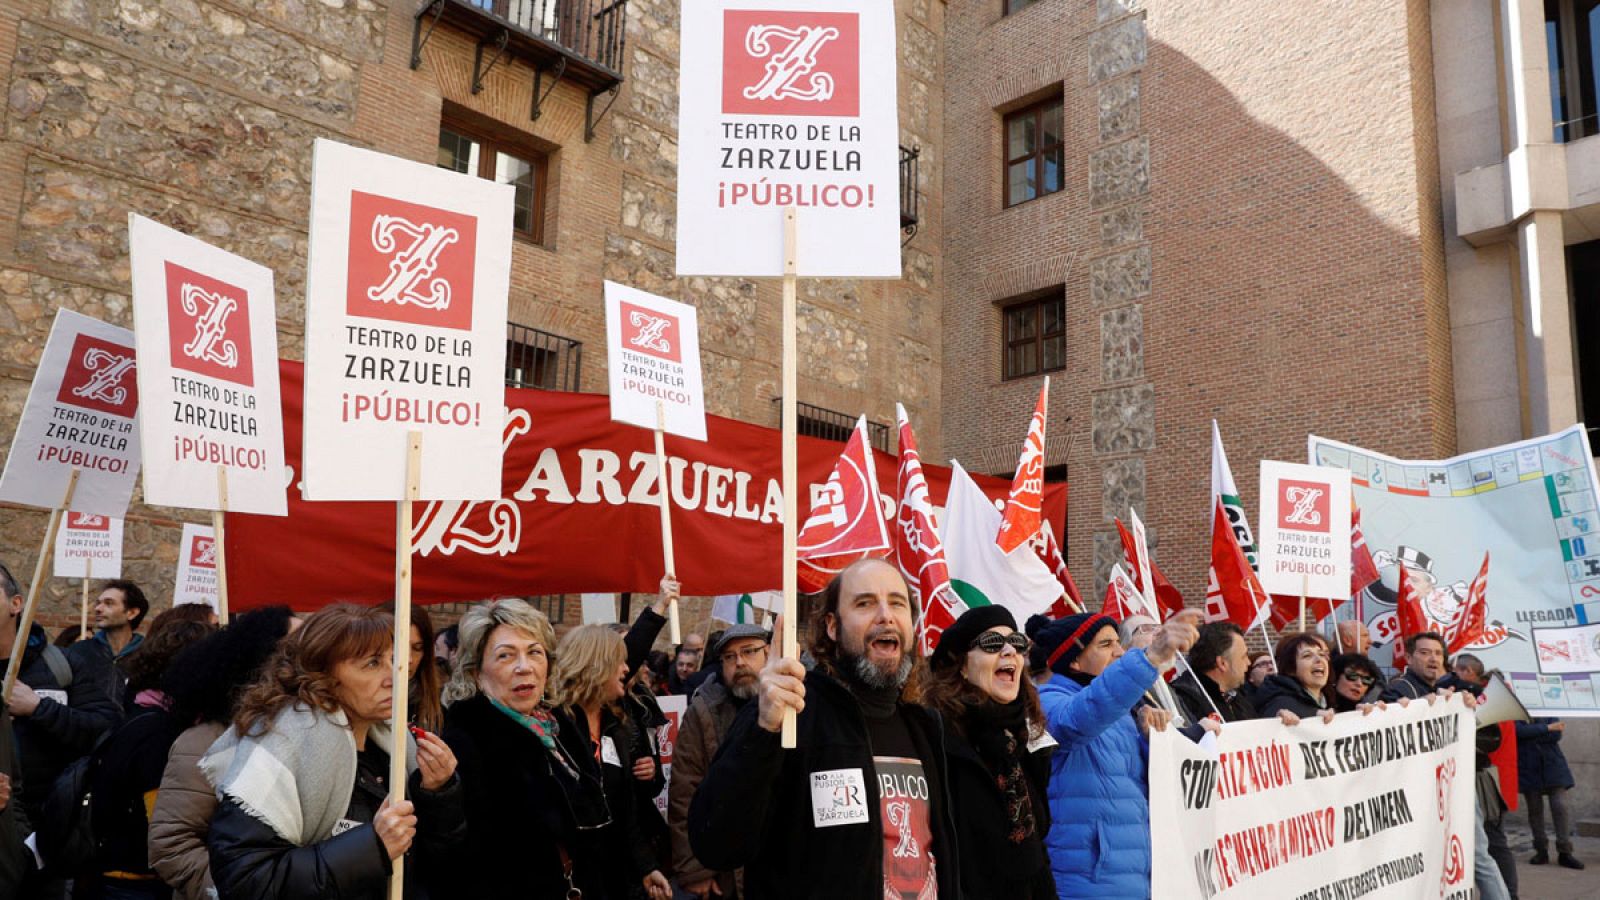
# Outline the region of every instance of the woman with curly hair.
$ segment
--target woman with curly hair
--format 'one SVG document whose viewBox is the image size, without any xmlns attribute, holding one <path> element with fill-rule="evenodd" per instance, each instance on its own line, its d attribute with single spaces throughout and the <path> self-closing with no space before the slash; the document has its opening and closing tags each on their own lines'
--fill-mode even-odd
<svg viewBox="0 0 1600 900">
<path fill-rule="evenodd" d="M 389 727 L 393 697 L 393 618 L 380 609 L 338 603 L 314 613 L 282 644 L 261 675 L 241 699 L 232 724 L 201 761 L 200 767 L 221 798 L 207 837 L 213 876 L 219 895 L 242 900 L 276 900 L 283 897 L 383 898 L 393 861 L 417 845 L 405 882 L 408 897 L 425 898 L 431 875 L 443 871 L 465 837 L 460 781 L 455 777 L 456 761 L 447 744 L 432 735 L 393 734 Z M 406 754 L 407 799 L 393 804 L 387 782 L 391 751 Z"/>
</svg>

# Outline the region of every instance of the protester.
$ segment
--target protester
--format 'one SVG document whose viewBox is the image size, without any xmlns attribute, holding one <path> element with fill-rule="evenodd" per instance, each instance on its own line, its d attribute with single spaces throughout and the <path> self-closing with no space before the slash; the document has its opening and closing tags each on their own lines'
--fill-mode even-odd
<svg viewBox="0 0 1600 900">
<path fill-rule="evenodd" d="M 201 641 L 215 630 L 206 616 L 197 617 L 183 606 L 160 613 L 151 623 L 148 639 L 128 659 L 128 717 L 95 752 L 88 780 L 90 813 L 97 848 L 89 870 L 74 874 L 73 900 L 153 898 L 159 900 L 172 896 L 172 889 L 160 880 L 150 865 L 148 811 L 155 803 L 170 748 L 187 723 L 171 713 L 172 697 L 161 689 L 162 680 L 184 649 Z M 196 677 L 202 673 L 188 672 L 185 677 Z"/>
<path fill-rule="evenodd" d="M 1241 693 L 1259 710 L 1259 690 L 1265 679 L 1275 671 L 1275 665 L 1270 652 L 1264 651 L 1255 651 L 1250 653 L 1248 672 L 1246 682 L 1241 688 Z"/>
<path fill-rule="evenodd" d="M 173 700 L 172 715 L 184 724 L 193 723 L 173 741 L 149 818 L 148 855 L 153 870 L 182 900 L 203 900 L 215 896 L 206 837 L 217 803 L 216 794 L 199 767 L 199 760 L 233 720 L 239 695 L 260 676 L 261 670 L 283 639 L 300 622 L 285 606 L 250 611 L 235 617 L 227 627 L 180 653 L 163 678 L 163 689 Z"/>
<path fill-rule="evenodd" d="M 1549 803 L 1559 864 L 1568 868 L 1581 870 L 1586 866 L 1574 856 L 1570 817 L 1565 796 L 1575 785 L 1575 780 L 1560 745 L 1565 729 L 1565 723 L 1553 718 L 1542 718 L 1516 725 L 1518 768 L 1518 787 L 1526 804 L 1534 851 L 1530 865 L 1546 865 L 1549 861 L 1549 843 L 1545 825 L 1545 803 Z"/>
<path fill-rule="evenodd" d="M 962 889 L 968 897 L 1056 898 L 1057 891 L 1044 841 L 1051 825 L 1048 791 L 1052 748 L 1030 754 L 1029 745 L 1044 733 L 1044 720 L 1036 688 L 1026 674 L 1026 660 L 1031 641 L 1016 629 L 1012 613 L 1001 605 L 971 607 L 943 632 L 929 662 L 931 676 L 924 701 L 944 719 L 950 800 L 957 811 L 956 832 Z"/>
<path fill-rule="evenodd" d="M 770 647 L 770 634 L 754 624 L 736 624 L 721 632 L 710 648 L 710 656 L 719 662 L 718 674 L 704 683 L 691 700 L 679 726 L 669 789 L 668 813 L 676 881 L 681 890 L 700 898 L 711 896 L 734 897 L 744 894 L 742 874 L 739 870 L 717 872 L 696 860 L 688 838 L 688 818 L 691 801 L 738 712 L 756 695 L 761 670 L 765 667 Z"/>
<path fill-rule="evenodd" d="M 816 897 L 820 866 L 826 865 L 828 897 L 959 896 L 959 869 L 942 743 L 944 731 L 935 716 L 921 705 L 910 592 L 898 569 L 881 558 L 866 558 L 843 569 L 814 600 L 809 646 L 816 666 L 808 673 L 798 660 L 771 654 L 760 678 L 758 700 L 740 711 L 690 805 L 688 832 L 694 856 L 711 870 L 728 871 L 744 866 L 748 897 Z M 786 709 L 796 711 L 797 748 L 783 750 L 779 734 Z"/>
<path fill-rule="evenodd" d="M 1477 728 L 1475 738 L 1475 776 L 1476 801 L 1488 841 L 1487 849 L 1501 875 L 1511 900 L 1516 900 L 1519 888 L 1514 856 L 1503 828 L 1503 815 L 1507 808 L 1500 791 L 1497 771 L 1489 757 L 1499 749 L 1504 739 L 1498 724 Z M 1436 683 L 1439 690 L 1460 690 L 1479 698 L 1490 679 L 1480 658 L 1472 654 L 1461 653 L 1451 662 L 1451 671 Z"/>
<path fill-rule="evenodd" d="M 1137 649 L 1148 647 L 1160 625 L 1151 615 L 1135 614 L 1124 618 L 1119 627 L 1119 637 L 1124 650 Z"/>
<path fill-rule="evenodd" d="M 24 842 L 33 830 L 22 805 L 19 793 L 22 769 L 8 710 L 0 704 L 0 897 L 21 897 L 22 885 L 34 867 L 34 858 Z"/>
<path fill-rule="evenodd" d="M 126 658 L 136 651 L 144 638 L 138 630 L 150 607 L 149 602 L 141 588 L 131 580 L 117 579 L 106 582 L 92 607 L 96 630 L 92 638 L 75 643 L 69 650 L 70 654 L 98 671 L 104 663 L 112 677 L 108 684 L 112 698 L 121 704 L 126 684 L 126 674 L 122 668 Z"/>
<path fill-rule="evenodd" d="M 639 795 L 652 796 L 647 787 L 636 785 L 635 763 L 651 757 L 637 754 L 638 733 L 622 708 L 630 669 L 626 641 L 604 625 L 586 625 L 570 630 L 557 646 L 555 667 L 551 677 L 551 692 L 591 755 L 599 761 L 605 800 L 613 821 L 601 828 L 600 839 L 626 848 L 627 855 L 613 859 L 602 874 L 605 898 L 629 897 L 635 884 L 642 883 L 653 900 L 669 900 L 671 889 L 649 844 L 648 823 L 640 814 Z"/>
<path fill-rule="evenodd" d="M 1248 671 L 1248 653 L 1242 629 L 1233 622 L 1206 623 L 1198 628 L 1198 636 L 1187 657 L 1189 669 L 1172 680 L 1170 688 L 1186 721 L 1196 723 L 1209 717 L 1220 715 L 1223 722 L 1243 721 L 1255 718 L 1257 713 L 1250 701 L 1240 693 Z"/>
<path fill-rule="evenodd" d="M 1331 680 L 1326 693 L 1331 693 L 1332 705 L 1336 712 L 1346 712 L 1356 709 L 1363 704 L 1376 702 L 1381 693 L 1383 676 L 1380 668 L 1366 655 L 1351 652 L 1335 656 L 1331 665 Z"/>
<path fill-rule="evenodd" d="M 1336 626 L 1337 636 L 1335 646 L 1341 648 L 1339 652 L 1345 654 L 1365 655 L 1369 652 L 1372 642 L 1368 626 L 1363 622 L 1353 619 L 1339 622 Z"/>
<path fill-rule="evenodd" d="M 1275 716 L 1285 709 L 1300 720 L 1326 713 L 1331 716 L 1333 711 L 1324 693 L 1330 670 L 1329 644 L 1320 635 L 1310 632 L 1290 632 L 1280 636 L 1274 652 L 1275 672 L 1267 677 L 1256 696 L 1257 714 L 1263 718 Z"/>
<path fill-rule="evenodd" d="M 672 673 L 669 683 L 669 688 L 673 694 L 685 695 L 690 692 L 689 682 L 698 670 L 700 664 L 698 655 L 686 648 L 680 647 L 675 653 L 672 665 Z"/>
<path fill-rule="evenodd" d="M 443 728 L 442 678 L 436 665 L 423 665 L 428 650 L 437 644 L 431 617 L 424 607 L 414 606 L 411 610 L 409 653 L 407 666 L 408 678 L 408 721 L 428 732 L 437 733 Z M 385 607 L 392 613 L 393 605 Z"/>
<path fill-rule="evenodd" d="M 459 641 L 458 626 L 453 624 L 439 631 L 435 639 L 433 647 L 434 657 L 443 680 L 448 681 L 451 676 L 453 665 L 457 654 Z"/>
<path fill-rule="evenodd" d="M 451 748 L 434 735 L 392 734 L 393 618 L 380 609 L 336 603 L 313 614 L 282 644 L 261 675 L 240 700 L 234 722 L 199 763 L 221 798 L 208 834 L 213 878 L 221 897 L 260 900 L 305 896 L 383 897 L 393 861 L 416 845 L 405 881 L 408 897 L 424 897 L 433 878 L 454 867 L 465 833 L 460 782 Z M 390 751 L 405 753 L 408 785 L 405 801 L 393 803 L 387 783 Z"/>
<path fill-rule="evenodd" d="M 1384 702 L 1394 702 L 1402 698 L 1417 699 L 1433 693 L 1437 682 L 1446 673 L 1446 645 L 1442 636 L 1435 632 L 1424 632 L 1406 636 L 1403 642 L 1407 663 L 1406 670 L 1391 680 L 1380 696 Z"/>
<path fill-rule="evenodd" d="M 1197 638 L 1197 611 L 1178 614 L 1154 632 L 1149 647 L 1123 652 L 1114 620 L 1102 614 L 1079 613 L 1052 622 L 1036 615 L 1027 623 L 1031 638 L 1043 648 L 1054 677 L 1038 691 L 1048 731 L 1060 744 L 1052 757 L 1048 794 L 1052 822 L 1045 840 L 1059 897 L 1149 897 L 1151 857 L 1147 775 L 1147 745 L 1140 728 L 1165 728 L 1171 713 L 1142 705 L 1145 692 Z"/>
</svg>

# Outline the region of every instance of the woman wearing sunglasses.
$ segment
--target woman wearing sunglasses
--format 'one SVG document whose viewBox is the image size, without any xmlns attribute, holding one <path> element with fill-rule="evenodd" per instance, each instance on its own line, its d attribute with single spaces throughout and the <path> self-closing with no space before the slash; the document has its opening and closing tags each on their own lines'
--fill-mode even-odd
<svg viewBox="0 0 1600 900">
<path fill-rule="evenodd" d="M 1360 705 L 1377 701 L 1383 685 L 1382 675 L 1377 665 L 1365 655 L 1354 653 L 1346 653 L 1335 657 L 1332 662 L 1331 699 L 1336 712 L 1345 712 L 1357 709 Z"/>
<path fill-rule="evenodd" d="M 1029 746 L 1044 733 L 1037 691 L 1028 674 L 1029 638 L 1018 631 L 1010 611 L 998 605 L 971 608 L 943 633 L 929 661 L 932 678 L 923 700 L 941 713 L 946 731 L 949 788 L 954 808 L 961 810 L 956 826 L 963 895 L 972 897 L 1055 898 L 1057 894 L 1043 839 L 1051 824 L 1046 793 L 1053 740 L 1032 753 Z"/>
</svg>

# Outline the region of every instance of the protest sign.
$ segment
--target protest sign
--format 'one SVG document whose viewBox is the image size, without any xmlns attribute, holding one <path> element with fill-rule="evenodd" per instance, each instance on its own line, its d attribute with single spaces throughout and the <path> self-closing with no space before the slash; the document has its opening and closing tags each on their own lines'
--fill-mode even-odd
<svg viewBox="0 0 1600 900">
<path fill-rule="evenodd" d="M 677 270 L 679 275 L 779 276 L 786 272 L 782 223 L 785 208 L 797 208 L 798 277 L 900 277 L 898 129 L 894 5 L 860 0 L 700 0 L 682 8 L 679 111 Z"/>
<path fill-rule="evenodd" d="M 182 531 L 173 600 L 174 606 L 190 603 L 204 603 L 216 609 L 218 605 L 218 549 L 212 528 L 185 522 Z"/>
<path fill-rule="evenodd" d="M 1580 424 L 1550 435 L 1434 461 L 1403 460 L 1315 436 L 1309 439 L 1310 458 L 1319 465 L 1349 471 L 1361 514 L 1362 532 L 1380 576 L 1358 596 L 1376 645 L 1391 643 L 1399 634 L 1395 612 L 1400 569 L 1408 570 L 1430 627 L 1438 628 L 1451 621 L 1469 600 L 1470 584 L 1486 553 L 1494 559 L 1484 636 L 1466 647 L 1489 668 L 1501 670 L 1523 704 L 1537 716 L 1600 716 L 1600 655 L 1591 642 L 1600 632 L 1600 515 L 1593 458 L 1584 428 Z"/>
<path fill-rule="evenodd" d="M 582 593 L 580 597 L 583 624 L 612 624 L 618 622 L 618 596 L 614 593 Z"/>
<path fill-rule="evenodd" d="M 1166 862 L 1152 867 L 1151 895 L 1166 900 L 1230 900 L 1234 898 L 1301 900 L 1434 897 L 1467 900 L 1472 896 L 1475 820 L 1474 719 L 1458 696 L 1435 703 L 1413 702 L 1364 715 L 1354 712 L 1339 715 L 1328 725 L 1312 719 L 1291 727 L 1270 719 L 1225 724 L 1219 736 L 1198 745 L 1172 728 L 1151 734 L 1149 776 L 1152 856 Z"/>
<path fill-rule="evenodd" d="M 1265 460 L 1261 462 L 1258 558 L 1260 583 L 1268 593 L 1324 598 L 1345 598 L 1349 595 L 1351 575 L 1351 495 L 1349 475 L 1341 470 Z"/>
<path fill-rule="evenodd" d="M 305 495 L 316 500 L 400 500 L 405 493 L 409 433 L 422 435 L 419 492 L 421 499 L 490 499 L 498 496 L 513 186 L 319 139 L 315 142 L 306 306 Z"/>
<path fill-rule="evenodd" d="M 53 570 L 56 577 L 75 578 L 112 579 L 121 578 L 124 523 L 122 519 L 100 514 L 71 512 L 66 515 L 56 539 Z"/>
<path fill-rule="evenodd" d="M 604 283 L 608 345 L 608 371 L 612 416 L 615 420 L 703 442 L 706 433 L 701 365 L 698 341 L 697 313 L 694 307 L 608 281 Z M 665 416 L 658 422 L 657 405 Z"/>
<path fill-rule="evenodd" d="M 117 517 L 125 514 L 139 468 L 138 401 L 133 332 L 63 308 L 58 311 L 15 432 L 0 484 L 0 499 L 49 510 L 61 506 L 72 471 L 79 471 L 70 506 L 72 510 Z"/>
<path fill-rule="evenodd" d="M 663 777 L 666 781 L 661 791 L 655 798 L 655 804 L 662 815 L 666 816 L 676 742 L 678 733 L 687 708 L 688 697 L 683 695 L 666 695 L 655 698 L 667 722 L 655 731 L 656 744 L 659 754 Z"/>
<path fill-rule="evenodd" d="M 271 270 L 138 215 L 129 214 L 129 235 L 139 392 L 144 401 L 141 433 L 144 467 L 144 500 L 154 505 L 223 510 L 223 487 L 216 470 L 225 469 L 226 507 L 230 511 L 286 515 L 281 408 L 278 394 L 275 296 Z"/>
</svg>

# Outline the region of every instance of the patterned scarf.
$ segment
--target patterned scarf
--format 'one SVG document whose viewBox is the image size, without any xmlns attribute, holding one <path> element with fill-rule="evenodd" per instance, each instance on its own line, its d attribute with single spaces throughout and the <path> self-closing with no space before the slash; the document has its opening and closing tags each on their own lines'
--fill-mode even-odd
<svg viewBox="0 0 1600 900">
<path fill-rule="evenodd" d="M 563 747 L 558 743 L 559 725 L 548 706 L 540 704 L 531 715 L 521 713 L 493 698 L 488 698 L 493 706 L 534 733 L 540 742 L 563 767 L 568 775 L 575 783 L 579 778 L 579 773 L 573 762 L 569 760 Z"/>
<path fill-rule="evenodd" d="M 1010 826 L 1006 834 L 1012 844 L 1019 844 L 1036 834 L 1037 828 L 1028 782 L 1022 766 L 1022 746 L 1017 737 L 1018 732 L 1026 734 L 1027 723 L 1024 705 L 1020 697 L 1009 704 L 984 703 L 970 708 L 966 718 L 966 732 L 980 758 L 993 776 L 1001 793 Z"/>
</svg>

